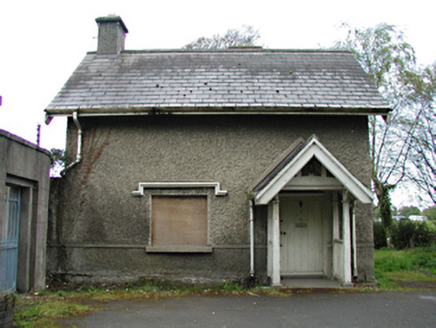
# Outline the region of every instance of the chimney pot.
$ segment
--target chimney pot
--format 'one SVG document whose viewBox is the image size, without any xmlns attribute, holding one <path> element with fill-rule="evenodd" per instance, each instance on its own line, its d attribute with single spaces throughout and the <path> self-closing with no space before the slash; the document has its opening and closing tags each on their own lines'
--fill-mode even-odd
<svg viewBox="0 0 436 328">
<path fill-rule="evenodd" d="M 98 39 L 97 54 L 119 54 L 124 48 L 125 35 L 128 31 L 120 16 L 108 16 L 106 17 L 100 17 L 96 19 L 96 21 L 99 27 Z"/>
</svg>

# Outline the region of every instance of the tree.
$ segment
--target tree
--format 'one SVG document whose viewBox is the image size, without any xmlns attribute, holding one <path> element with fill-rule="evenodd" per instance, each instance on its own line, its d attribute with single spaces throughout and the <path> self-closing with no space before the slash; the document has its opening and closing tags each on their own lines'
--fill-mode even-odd
<svg viewBox="0 0 436 328">
<path fill-rule="evenodd" d="M 425 188 L 427 184 L 434 187 L 434 174 L 429 176 L 423 166 L 431 171 L 434 166 L 428 164 L 429 160 L 434 154 L 428 148 L 433 131 L 428 128 L 434 115 L 433 103 L 435 86 L 434 70 L 427 68 L 423 70 L 417 67 L 415 55 L 413 47 L 404 40 L 403 34 L 392 25 L 380 24 L 374 27 L 358 29 L 344 25 L 348 30 L 348 34 L 344 42 L 339 43 L 334 47 L 351 50 L 374 84 L 391 106 L 392 111 L 387 119 L 375 116 L 369 118 L 370 147 L 370 154 L 372 162 L 372 178 L 374 190 L 376 194 L 381 218 L 389 236 L 392 222 L 392 208 L 390 193 L 398 184 L 407 179 L 416 183 L 419 188 Z M 410 169 L 415 166 L 415 170 Z"/>
<path fill-rule="evenodd" d="M 183 47 L 185 49 L 225 49 L 234 46 L 254 46 L 256 41 L 260 38 L 259 32 L 251 26 L 244 26 L 238 29 L 229 29 L 223 36 L 216 34 L 209 38 L 205 37 L 200 37 L 195 41 L 188 44 Z"/>
<path fill-rule="evenodd" d="M 434 102 L 436 91 L 436 62 L 432 67 L 428 67 L 423 70 L 421 74 L 412 75 L 410 78 L 414 80 L 413 84 L 416 88 L 414 95 L 418 100 L 417 102 L 422 108 L 420 117 L 416 120 L 416 133 L 412 137 L 410 161 L 411 165 L 410 169 L 406 173 L 407 178 L 420 188 L 431 199 L 433 203 L 436 203 L 436 144 L 435 140 L 436 134 L 436 116 Z"/>
<path fill-rule="evenodd" d="M 65 154 L 65 150 L 61 149 L 52 148 L 51 150 L 52 156 L 53 161 L 51 167 L 51 175 L 52 177 L 57 176 L 59 176 L 61 171 L 65 168 L 65 163 L 69 160 Z"/>
</svg>

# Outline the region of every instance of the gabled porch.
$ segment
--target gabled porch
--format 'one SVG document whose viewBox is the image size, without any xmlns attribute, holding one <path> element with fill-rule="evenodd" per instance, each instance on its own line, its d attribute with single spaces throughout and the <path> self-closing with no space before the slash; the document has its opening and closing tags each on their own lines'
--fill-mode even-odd
<svg viewBox="0 0 436 328">
<path fill-rule="evenodd" d="M 255 205 L 268 205 L 268 214 L 267 273 L 273 286 L 281 286 L 283 279 L 303 278 L 310 279 L 326 278 L 339 281 L 343 286 L 351 285 L 353 276 L 357 276 L 356 237 L 356 228 L 354 206 L 356 200 L 365 204 L 371 203 L 373 198 L 372 192 L 355 177 L 323 146 L 316 136 L 312 136 L 308 141 L 298 140 L 272 164 L 253 188 Z"/>
</svg>

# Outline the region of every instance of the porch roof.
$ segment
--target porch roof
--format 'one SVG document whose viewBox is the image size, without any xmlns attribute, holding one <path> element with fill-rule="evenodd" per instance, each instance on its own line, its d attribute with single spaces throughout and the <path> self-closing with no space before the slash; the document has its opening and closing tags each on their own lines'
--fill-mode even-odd
<svg viewBox="0 0 436 328">
<path fill-rule="evenodd" d="M 306 143 L 303 139 L 299 139 L 274 161 L 272 165 L 268 168 L 257 182 L 252 190 L 255 194 L 254 200 L 256 205 L 263 205 L 267 204 L 283 189 L 286 184 L 290 182 L 303 167 L 314 157 L 357 199 L 363 203 L 371 203 L 374 197 L 372 192 L 366 187 L 337 160 L 321 143 L 314 134 Z"/>
</svg>

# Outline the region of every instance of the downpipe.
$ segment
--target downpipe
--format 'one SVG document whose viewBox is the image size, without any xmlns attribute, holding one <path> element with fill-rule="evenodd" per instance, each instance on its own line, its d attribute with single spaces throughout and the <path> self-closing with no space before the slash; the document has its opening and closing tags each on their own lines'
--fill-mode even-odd
<svg viewBox="0 0 436 328">
<path fill-rule="evenodd" d="M 63 177 L 65 175 L 67 171 L 71 169 L 81 162 L 81 158 L 82 158 L 81 154 L 82 142 L 82 128 L 78 119 L 78 112 L 76 111 L 72 113 L 72 117 L 75 124 L 77 128 L 77 143 L 76 160 L 63 169 L 60 173 Z"/>
<path fill-rule="evenodd" d="M 251 277 L 254 277 L 255 273 L 254 266 L 254 224 L 253 205 L 253 201 L 249 199 L 249 212 L 250 232 L 250 273 Z"/>
</svg>

